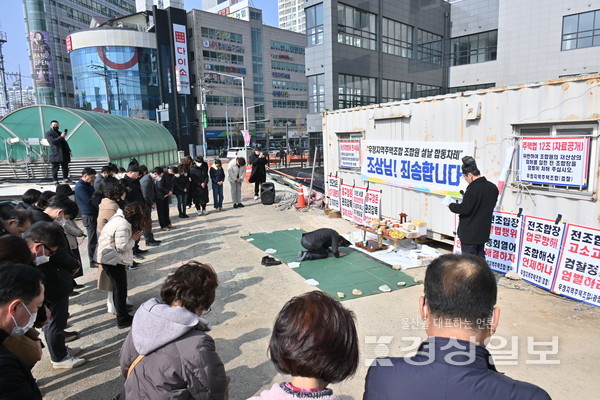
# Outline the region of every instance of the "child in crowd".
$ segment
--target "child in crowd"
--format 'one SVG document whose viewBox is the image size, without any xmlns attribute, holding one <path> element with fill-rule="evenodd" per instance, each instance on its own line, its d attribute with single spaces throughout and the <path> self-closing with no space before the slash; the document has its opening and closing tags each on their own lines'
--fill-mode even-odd
<svg viewBox="0 0 600 400">
<path fill-rule="evenodd" d="M 263 391 L 259 397 L 253 397 L 249 400 L 277 400 L 312 399 L 339 400 L 327 386 L 344 380 L 355 373 L 358 365 L 358 339 L 353 313 L 345 308 L 335 299 L 322 291 L 313 291 L 296 297 L 287 302 L 277 316 L 269 345 L 270 358 L 279 372 L 291 375 L 291 381 L 273 385 L 271 389 Z"/>
<path fill-rule="evenodd" d="M 225 178 L 225 173 L 222 167 L 221 159 L 215 159 L 211 168 L 210 169 L 210 176 L 212 185 L 214 205 L 215 210 L 222 211 L 223 197 L 223 185 Z"/>
</svg>

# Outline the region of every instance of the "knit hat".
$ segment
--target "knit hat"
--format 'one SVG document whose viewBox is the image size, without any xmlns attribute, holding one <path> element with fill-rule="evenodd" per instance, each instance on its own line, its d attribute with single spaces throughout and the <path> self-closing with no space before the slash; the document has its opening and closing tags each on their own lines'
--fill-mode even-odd
<svg viewBox="0 0 600 400">
<path fill-rule="evenodd" d="M 127 170 L 127 172 L 140 172 L 139 165 L 136 160 L 136 162 L 133 161 L 129 163 Z"/>
</svg>

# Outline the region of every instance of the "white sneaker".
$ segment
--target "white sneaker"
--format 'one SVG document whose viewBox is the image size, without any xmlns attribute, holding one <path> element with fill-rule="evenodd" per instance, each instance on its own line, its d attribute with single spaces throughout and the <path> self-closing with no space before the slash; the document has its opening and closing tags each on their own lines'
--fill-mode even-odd
<svg viewBox="0 0 600 400">
<path fill-rule="evenodd" d="M 82 358 L 76 358 L 69 354 L 67 354 L 67 355 L 63 360 L 56 362 L 52 361 L 52 365 L 54 369 L 69 369 L 77 367 L 82 365 L 85 364 L 86 360 Z"/>
<path fill-rule="evenodd" d="M 198 210 L 197 212 L 197 216 L 199 216 L 203 215 L 201 210 Z"/>
<path fill-rule="evenodd" d="M 258 200 L 259 198 L 259 196 L 255 195 L 254 198 L 254 200 Z"/>
<path fill-rule="evenodd" d="M 74 357 L 80 353 L 82 349 L 81 348 L 76 346 L 72 347 L 67 346 L 67 350 L 68 354 L 72 357 Z"/>
<path fill-rule="evenodd" d="M 202 210 L 202 215 L 207 215 L 207 211 L 206 210 Z"/>
<path fill-rule="evenodd" d="M 107 312 L 111 314 L 116 314 L 116 307 L 115 309 L 114 305 L 107 305 Z"/>
</svg>

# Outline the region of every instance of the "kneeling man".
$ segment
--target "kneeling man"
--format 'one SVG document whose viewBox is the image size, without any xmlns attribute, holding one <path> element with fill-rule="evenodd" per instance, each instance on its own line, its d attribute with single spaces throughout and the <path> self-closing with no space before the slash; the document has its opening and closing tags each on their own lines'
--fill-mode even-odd
<svg viewBox="0 0 600 400">
<path fill-rule="evenodd" d="M 314 231 L 305 233 L 302 235 L 301 244 L 307 251 L 300 251 L 297 256 L 297 261 L 312 260 L 327 258 L 329 249 L 336 258 L 346 255 L 338 251 L 339 247 L 347 247 L 351 245 L 351 243 L 340 235 L 335 230 L 327 228 L 322 228 Z"/>
</svg>

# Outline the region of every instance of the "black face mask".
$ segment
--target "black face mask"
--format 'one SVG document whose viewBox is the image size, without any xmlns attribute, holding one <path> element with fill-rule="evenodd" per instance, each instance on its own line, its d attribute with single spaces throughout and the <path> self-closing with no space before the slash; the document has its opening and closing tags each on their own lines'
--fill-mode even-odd
<svg viewBox="0 0 600 400">
<path fill-rule="evenodd" d="M 59 131 L 59 127 L 57 126 L 52 129 L 57 132 Z"/>
</svg>

